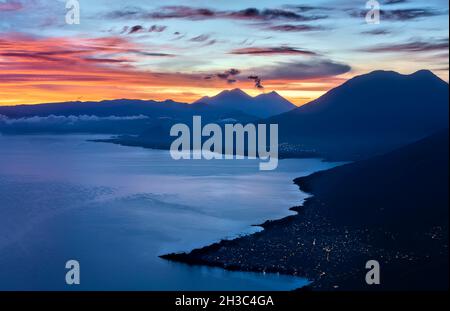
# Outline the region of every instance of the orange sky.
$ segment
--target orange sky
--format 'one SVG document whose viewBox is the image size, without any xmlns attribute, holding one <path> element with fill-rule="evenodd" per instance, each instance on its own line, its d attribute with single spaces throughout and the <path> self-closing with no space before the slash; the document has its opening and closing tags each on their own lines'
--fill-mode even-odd
<svg viewBox="0 0 450 311">
<path fill-rule="evenodd" d="M 212 96 L 225 89 L 239 87 L 254 96 L 263 91 L 254 87 L 254 83 L 246 78 L 231 85 L 220 79 L 205 80 L 205 72 L 184 73 L 180 72 L 156 72 L 134 65 L 143 58 L 162 57 L 142 54 L 142 47 L 125 39 L 116 37 L 107 37 L 92 39 L 36 38 L 18 34 L 0 37 L 0 72 L 0 105 L 11 105 L 69 101 L 75 100 L 88 101 L 123 98 L 163 100 L 170 99 L 182 102 L 192 102 L 205 95 Z M 346 78 L 340 78 L 297 80 L 264 80 L 265 92 L 275 90 L 297 105 L 303 104 L 319 96 L 331 88 L 343 82 Z"/>
<path fill-rule="evenodd" d="M 441 0 L 383 1 L 383 13 L 379 23 L 367 23 L 365 3 L 356 4 L 351 1 L 317 0 L 313 4 L 296 0 L 226 1 L 191 1 L 171 0 L 169 5 L 164 2 L 136 0 L 131 8 L 127 2 L 116 0 L 87 1 L 82 3 L 79 24 L 68 23 L 65 17 L 68 12 L 64 1 L 24 0 L 3 0 L 0 6 L 0 105 L 12 105 L 70 101 L 95 101 L 120 98 L 164 100 L 169 99 L 189 103 L 202 97 L 215 95 L 225 89 L 241 88 L 252 96 L 265 92 L 276 91 L 297 105 L 309 102 L 352 77 L 375 70 L 392 70 L 407 74 L 422 69 L 429 69 L 448 82 L 448 3 Z"/>
</svg>

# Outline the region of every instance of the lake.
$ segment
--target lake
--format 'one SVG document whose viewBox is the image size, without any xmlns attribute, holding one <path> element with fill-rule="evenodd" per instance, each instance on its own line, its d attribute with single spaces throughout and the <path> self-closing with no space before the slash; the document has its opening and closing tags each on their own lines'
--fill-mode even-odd
<svg viewBox="0 0 450 311">
<path fill-rule="evenodd" d="M 294 178 L 337 165 L 316 159 L 286 159 L 280 161 L 275 171 L 258 171 L 259 160 L 173 160 L 168 151 L 147 149 L 92 142 L 87 140 L 106 137 L 97 135 L 35 135 L 30 136 L 0 136 L 0 290 L 289 290 L 303 286 L 309 282 L 303 278 L 271 274 L 232 272 L 217 268 L 191 266 L 162 260 L 157 256 L 170 252 L 188 251 L 220 240 L 262 230 L 252 225 L 293 214 L 288 209 L 303 202 L 307 195 L 291 182 Z M 80 262 L 81 284 L 76 286 L 65 285 L 65 263 L 72 258 Z"/>
</svg>

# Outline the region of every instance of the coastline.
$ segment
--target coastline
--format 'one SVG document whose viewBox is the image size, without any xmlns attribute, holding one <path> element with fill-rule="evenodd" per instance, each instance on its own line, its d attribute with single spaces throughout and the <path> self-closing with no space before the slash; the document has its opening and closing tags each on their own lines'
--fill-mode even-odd
<svg viewBox="0 0 450 311">
<path fill-rule="evenodd" d="M 197 265 L 222 268 L 226 270 L 233 271 L 253 272 L 262 273 L 276 273 L 307 278 L 310 282 L 310 284 L 294 290 L 298 291 L 324 289 L 339 289 L 338 285 L 331 285 L 333 281 L 323 277 L 325 273 L 314 262 L 314 260 L 304 260 L 301 265 L 266 264 L 257 260 L 251 263 L 240 261 L 245 256 L 233 251 L 229 255 L 223 254 L 230 250 L 235 249 L 248 250 L 252 251 L 253 249 L 244 246 L 278 235 L 288 230 L 297 233 L 299 225 L 307 223 L 312 224 L 308 217 L 321 217 L 313 213 L 307 213 L 308 210 L 312 211 L 317 203 L 313 195 L 305 199 L 302 205 L 290 207 L 289 210 L 294 211 L 295 215 L 291 215 L 275 220 L 266 220 L 263 224 L 253 225 L 263 228 L 262 231 L 229 240 L 223 240 L 188 252 L 164 254 L 158 257 L 171 261 L 178 262 L 190 265 Z M 311 194 L 306 178 L 311 175 L 306 176 L 294 179 L 293 182 L 298 186 L 300 191 Z M 314 247 L 316 246 L 316 239 L 307 238 L 303 235 L 301 240 L 309 240 L 310 244 Z M 254 256 L 268 255 L 268 253 L 260 252 L 255 252 Z M 308 257 L 309 248 L 302 256 Z M 322 253 L 321 260 L 328 258 L 328 254 L 324 257 Z M 301 244 L 306 245 L 306 241 Z"/>
<path fill-rule="evenodd" d="M 146 149 L 166 150 L 170 150 L 171 143 L 167 142 L 150 142 L 141 140 L 131 136 L 126 136 L 122 137 L 120 136 L 116 137 L 112 137 L 103 139 L 94 139 L 88 140 L 92 142 L 103 143 L 110 143 L 119 145 L 123 146 L 134 147 L 140 147 Z M 323 155 L 315 151 L 309 150 L 284 150 L 282 149 L 278 151 L 278 160 L 294 158 L 302 159 L 307 158 L 320 158 L 325 161 L 336 162 L 343 161 L 343 159 L 337 158 L 329 156 Z M 225 154 L 225 149 L 222 153 Z"/>
<path fill-rule="evenodd" d="M 296 214 L 277 220 L 270 220 L 261 224 L 264 230 L 250 235 L 220 242 L 184 253 L 162 255 L 161 258 L 193 265 L 204 265 L 218 267 L 233 271 L 270 272 L 304 277 L 312 282 L 303 290 L 328 291 L 449 290 L 448 273 L 448 131 L 443 131 L 415 143 L 373 158 L 346 164 L 293 180 L 300 190 L 312 195 L 302 205 L 291 208 Z M 381 267 L 382 282 L 374 286 L 366 283 L 366 262 L 376 259 Z"/>
</svg>

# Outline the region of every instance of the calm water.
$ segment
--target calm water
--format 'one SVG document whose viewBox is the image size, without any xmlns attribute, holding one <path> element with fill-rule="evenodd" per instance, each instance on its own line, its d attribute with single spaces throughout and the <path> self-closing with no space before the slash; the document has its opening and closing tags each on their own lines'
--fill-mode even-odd
<svg viewBox="0 0 450 311">
<path fill-rule="evenodd" d="M 66 135 L 62 136 L 42 136 L 0 136 L 0 290 L 246 290 L 286 290 L 303 286 L 307 281 L 301 278 L 268 274 L 232 272 L 206 267 L 192 267 L 159 259 L 158 255 L 175 251 L 187 251 L 222 239 L 261 230 L 250 225 L 289 215 L 288 207 L 301 204 L 305 197 L 292 182 L 293 178 L 334 166 L 316 159 L 292 159 L 280 161 L 277 171 L 258 171 L 258 160 L 190 160 L 173 161 L 167 151 L 151 150 L 85 141 L 99 136 Z M 81 267 L 81 285 L 76 287 L 65 286 L 65 262 L 70 259 L 79 260 Z"/>
</svg>

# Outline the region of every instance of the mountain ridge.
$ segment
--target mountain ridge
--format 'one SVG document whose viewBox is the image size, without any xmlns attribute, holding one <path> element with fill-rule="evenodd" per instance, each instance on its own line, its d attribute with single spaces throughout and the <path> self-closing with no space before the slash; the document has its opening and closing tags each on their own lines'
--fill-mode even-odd
<svg viewBox="0 0 450 311">
<path fill-rule="evenodd" d="M 354 77 L 328 92 L 317 99 L 288 112 L 264 120 L 265 123 L 279 123 L 280 137 L 280 142 L 302 144 L 305 148 L 318 150 L 322 155 L 341 159 L 356 159 L 382 153 L 424 137 L 432 133 L 448 126 L 448 84 L 427 70 L 421 70 L 408 75 L 403 75 L 393 71 L 374 71 L 370 73 Z"/>
<path fill-rule="evenodd" d="M 289 111 L 296 108 L 296 106 L 280 95 L 277 92 L 273 91 L 269 93 L 264 93 L 253 97 L 238 88 L 230 90 L 224 90 L 212 97 L 206 96 L 194 101 L 193 104 L 205 103 L 209 105 L 220 107 L 227 107 L 253 115 L 260 118 L 265 118 Z"/>
</svg>

